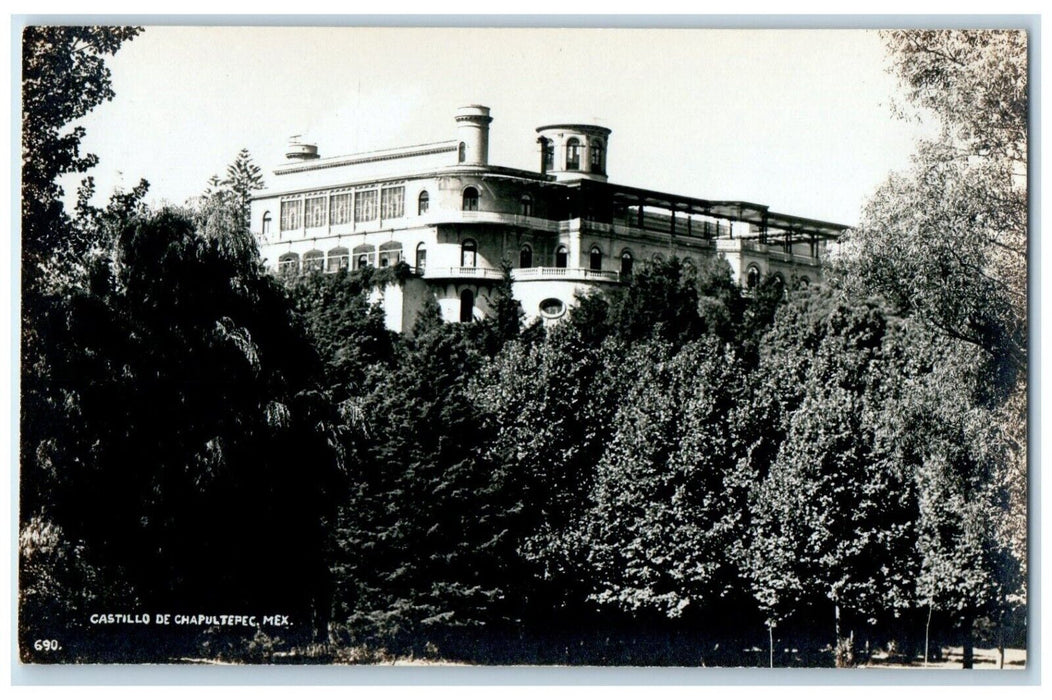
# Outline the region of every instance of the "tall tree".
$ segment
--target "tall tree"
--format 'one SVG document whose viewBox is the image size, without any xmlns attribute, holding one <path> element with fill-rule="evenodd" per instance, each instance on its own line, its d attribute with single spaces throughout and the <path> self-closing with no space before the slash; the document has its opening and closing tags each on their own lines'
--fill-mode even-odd
<svg viewBox="0 0 1052 700">
<path fill-rule="evenodd" d="M 531 614 L 533 622 L 553 628 L 574 623 L 590 590 L 584 561 L 569 555 L 565 543 L 574 522 L 586 508 L 597 465 L 611 437 L 613 417 L 623 399 L 626 381 L 632 367 L 622 361 L 629 348 L 615 337 L 600 344 L 573 320 L 552 328 L 545 338 L 532 343 L 523 340 L 509 343 L 469 381 L 469 392 L 491 436 L 484 446 L 486 458 L 516 477 L 526 509 L 518 555 L 530 565 L 532 579 Z"/>
<path fill-rule="evenodd" d="M 958 398 L 971 410 L 985 412 L 1003 459 L 986 476 L 988 486 L 1004 485 L 1008 500 L 1002 517 L 997 518 L 998 540 L 1011 545 L 1012 557 L 1024 572 L 1018 594 L 1025 596 L 1027 508 L 1028 234 L 1028 37 L 1024 31 L 885 31 L 891 66 L 906 91 L 906 108 L 936 119 L 941 128 L 937 138 L 920 144 L 910 170 L 890 176 L 866 208 L 861 226 L 846 237 L 843 278 L 859 292 L 880 294 L 914 322 L 936 329 L 952 352 L 937 363 L 938 368 L 966 351 L 956 346 L 961 342 L 979 349 L 970 361 L 980 366 L 974 382 L 958 383 L 972 393 Z M 972 477 L 971 458 L 955 462 Z"/>
<path fill-rule="evenodd" d="M 97 163 L 97 156 L 81 153 L 80 146 L 85 130 L 81 125 L 70 128 L 70 124 L 113 97 L 110 71 L 104 60 L 143 30 L 138 27 L 31 26 L 24 30 L 22 40 L 22 216 L 23 288 L 34 289 L 41 273 L 41 266 L 53 255 L 78 258 L 91 244 L 75 236 L 61 200 L 63 191 L 57 180 L 65 174 L 85 172 Z"/>
<path fill-rule="evenodd" d="M 235 210 L 246 231 L 250 228 L 250 210 L 251 198 L 254 192 L 263 188 L 264 182 L 261 169 L 255 164 L 247 148 L 241 148 L 235 159 L 227 168 L 225 177 L 218 182 L 231 193 Z"/>
<path fill-rule="evenodd" d="M 67 549 L 97 568 L 100 586 L 91 592 L 98 606 L 138 603 L 156 609 L 246 606 L 257 610 L 287 608 L 304 634 L 324 628 L 328 587 L 326 522 L 331 518 L 342 484 L 337 417 L 317 383 L 319 364 L 279 282 L 264 274 L 252 260 L 234 257 L 214 239 L 199 235 L 187 215 L 165 211 L 129 221 L 122 231 L 112 260 L 98 260 L 91 269 L 87 286 L 75 289 L 43 319 L 49 350 L 44 394 L 50 408 L 49 420 L 23 450 L 23 523 L 41 522 L 27 544 L 69 537 Z M 68 653 L 101 660 L 105 645 L 75 649 L 71 639 Z M 55 545 L 26 552 L 27 566 L 34 551 L 53 552 Z M 83 615 L 63 622 L 76 628 Z M 67 609 L 84 613 L 80 603 Z"/>
<path fill-rule="evenodd" d="M 489 461 L 482 447 L 487 441 L 484 426 L 466 391 L 467 378 L 476 372 L 483 355 L 469 324 L 442 324 L 437 321 L 437 305 L 415 326 L 413 339 L 402 351 L 395 366 L 378 377 L 360 403 L 361 428 L 356 452 L 360 455 L 353 495 L 343 513 L 338 534 L 339 548 L 335 565 L 341 576 L 339 612 L 351 636 L 358 640 L 375 639 L 388 646 L 422 653 L 427 641 L 447 651 L 460 635 L 473 635 L 481 629 L 506 626 L 520 613 L 522 577 L 515 572 L 518 525 L 523 497 L 514 473 Z"/>
<path fill-rule="evenodd" d="M 210 178 L 202 195 L 191 200 L 196 225 L 206 236 L 215 237 L 232 250 L 236 256 L 258 258 L 258 244 L 251 232 L 251 199 L 253 192 L 264 186 L 260 168 L 255 165 L 247 149 L 242 149 L 227 168 L 226 177 L 221 179 L 214 175 Z"/>
<path fill-rule="evenodd" d="M 900 77 L 910 104 L 934 116 L 942 127 L 938 139 L 920 144 L 911 171 L 892 176 L 867 206 L 861 226 L 847 237 L 849 258 L 864 289 L 882 294 L 905 312 L 914 312 L 949 336 L 978 346 L 988 353 L 1003 397 L 1014 387 L 1016 374 L 1025 377 L 1027 362 L 1027 127 L 1028 123 L 1027 38 L 1023 31 L 945 31 L 893 31 L 884 33 L 894 72 Z"/>
<path fill-rule="evenodd" d="M 727 423 L 741 389 L 741 364 L 730 349 L 711 337 L 691 343 L 672 355 L 668 345 L 657 341 L 639 344 L 622 361 L 633 380 L 630 390 L 620 399 L 611 439 L 597 467 L 589 507 L 577 521 L 569 541 L 586 564 L 591 598 L 604 608 L 629 613 L 644 619 L 672 620 L 686 616 L 698 622 L 704 613 L 714 634 L 712 620 L 726 621 L 723 609 L 743 586 L 733 561 L 746 489 L 736 477 L 735 446 Z"/>
<path fill-rule="evenodd" d="M 754 591 L 772 626 L 787 622 L 799 632 L 835 635 L 838 665 L 852 662 L 852 631 L 864 632 L 878 622 L 885 622 L 911 608 L 916 577 L 912 550 L 916 539 L 913 529 L 916 509 L 912 486 L 912 470 L 897 460 L 891 446 L 880 440 L 880 418 L 885 406 L 900 399 L 896 394 L 897 360 L 885 349 L 887 322 L 880 310 L 869 305 L 849 306 L 834 304 L 815 307 L 810 314 L 781 314 L 769 341 L 771 347 L 758 368 L 775 382 L 789 378 L 797 387 L 799 403 L 780 418 L 787 430 L 769 471 L 754 492 L 750 561 Z M 787 361 L 802 367 L 802 377 L 796 381 L 780 371 Z"/>
</svg>

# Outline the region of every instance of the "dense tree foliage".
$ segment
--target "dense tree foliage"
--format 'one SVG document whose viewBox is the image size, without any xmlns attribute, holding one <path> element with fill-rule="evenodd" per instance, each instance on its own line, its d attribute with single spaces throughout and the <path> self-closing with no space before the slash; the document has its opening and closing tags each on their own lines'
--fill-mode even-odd
<svg viewBox="0 0 1052 700">
<path fill-rule="evenodd" d="M 63 191 L 58 181 L 61 176 L 71 173 L 84 173 L 97 163 L 97 156 L 79 151 L 85 128 L 70 124 L 114 96 L 105 57 L 114 54 L 122 44 L 139 34 L 142 28 L 118 27 L 31 26 L 24 29 L 22 40 L 22 213 L 23 289 L 35 289 L 42 266 L 58 256 L 64 263 L 77 263 L 91 245 L 71 224 L 61 200 Z"/>
<path fill-rule="evenodd" d="M 938 137 L 919 146 L 910 171 L 893 174 L 867 205 L 861 226 L 846 239 L 840 275 L 857 294 L 877 293 L 918 327 L 930 327 L 941 340 L 942 352 L 932 363 L 932 373 L 946 372 L 951 381 L 932 390 L 927 415 L 943 415 L 940 430 L 958 426 L 954 438 L 932 436 L 929 445 L 963 446 L 942 455 L 943 475 L 957 486 L 938 478 L 933 455 L 925 461 L 933 484 L 943 484 L 940 502 L 962 498 L 972 507 L 983 509 L 988 496 L 994 499 L 999 517 L 985 521 L 998 531 L 995 540 L 1012 548 L 1012 559 L 1025 569 L 1028 332 L 1027 279 L 1028 222 L 1027 199 L 1028 112 L 1027 37 L 1023 31 L 901 31 L 884 33 L 894 72 L 902 81 L 910 106 L 934 117 L 941 127 Z M 940 562 L 941 578 L 961 593 L 980 584 L 962 581 L 990 568 L 979 560 L 940 555 L 926 549 Z M 957 538 L 934 537 L 926 529 L 925 542 L 949 542 Z M 988 548 L 977 544 L 969 549 L 977 556 Z M 959 530 L 961 537 L 988 537 Z M 953 509 L 957 518 L 967 518 L 960 509 Z M 958 621 L 969 628 L 968 615 Z M 946 566 L 957 561 L 953 574 Z M 986 425 L 982 435 L 973 428 Z M 949 607 L 960 608 L 960 599 Z"/>
<path fill-rule="evenodd" d="M 855 627 L 862 631 L 887 622 L 909 609 L 916 577 L 915 542 L 916 500 L 910 470 L 895 459 L 893 442 L 883 439 L 885 408 L 899 400 L 897 349 L 888 337 L 893 330 L 880 310 L 870 305 L 846 306 L 822 294 L 786 309 L 771 335 L 758 371 L 762 382 L 774 386 L 788 380 L 779 392 L 791 400 L 771 408 L 786 431 L 765 478 L 759 483 L 753 502 L 749 562 L 754 591 L 772 626 L 791 626 L 825 619 L 836 636 L 841 656 L 850 657 L 849 643 Z M 796 366 L 795 377 L 780 370 L 789 361 Z"/>
<path fill-rule="evenodd" d="M 48 350 L 45 376 L 34 376 L 34 385 L 47 403 L 48 422 L 26 432 L 36 444 L 24 444 L 22 519 L 35 517 L 72 536 L 92 562 L 118 578 L 135 603 L 162 609 L 208 606 L 280 607 L 308 620 L 328 578 L 323 559 L 324 527 L 340 489 L 341 454 L 333 448 L 336 415 L 318 383 L 320 366 L 279 285 L 249 261 L 228 257 L 217 241 L 197 234 L 188 218 L 171 211 L 129 221 L 110 262 L 101 261 L 92 269 L 88 285 L 56 299 L 41 325 Z M 117 603 L 95 590 L 98 606 Z"/>
</svg>

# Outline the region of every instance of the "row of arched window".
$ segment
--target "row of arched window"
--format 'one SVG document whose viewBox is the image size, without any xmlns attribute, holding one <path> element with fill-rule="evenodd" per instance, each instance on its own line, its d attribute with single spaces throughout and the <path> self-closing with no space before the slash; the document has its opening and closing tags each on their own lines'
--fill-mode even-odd
<svg viewBox="0 0 1052 700">
<path fill-rule="evenodd" d="M 462 211 L 479 211 L 480 194 L 477 188 L 470 186 L 463 190 L 462 195 Z M 533 197 L 529 194 L 524 194 L 520 197 L 519 204 L 519 213 L 524 216 L 533 216 L 534 210 L 534 204 Z M 429 211 L 430 197 L 429 192 L 425 190 L 420 193 L 418 200 L 418 215 L 423 215 Z"/>
<path fill-rule="evenodd" d="M 281 274 L 288 275 L 304 272 L 334 272 L 352 268 L 357 269 L 377 265 L 384 267 L 393 266 L 402 260 L 402 244 L 394 242 L 380 244 L 379 251 L 373 245 L 360 245 L 351 250 L 344 247 L 331 248 L 327 254 L 320 250 L 307 251 L 302 257 L 302 269 L 300 255 L 292 252 L 281 255 L 278 260 L 278 269 Z"/>
<path fill-rule="evenodd" d="M 599 246 L 592 246 L 589 252 L 589 269 L 595 271 L 601 271 L 603 267 L 603 254 Z M 525 268 L 534 267 L 532 245 L 525 244 L 520 248 L 519 259 L 519 268 Z M 566 245 L 559 245 L 556 249 L 554 259 L 554 268 L 568 268 L 569 251 Z M 621 274 L 627 276 L 632 274 L 633 254 L 627 249 L 621 253 L 621 265 L 620 270 Z"/>
<path fill-rule="evenodd" d="M 402 243 L 390 241 L 380 245 L 378 251 L 375 246 L 367 244 L 360 245 L 351 250 L 344 247 L 332 248 L 327 254 L 320 250 L 311 250 L 302 255 L 302 271 L 333 272 L 345 269 L 359 269 L 370 266 L 389 267 L 403 260 Z M 461 267 L 473 268 L 478 266 L 478 244 L 476 240 L 469 238 L 461 242 Z M 278 267 L 281 274 L 297 274 L 301 269 L 301 256 L 291 252 L 279 256 Z M 414 264 L 416 272 L 422 274 L 427 268 L 427 247 L 422 241 L 416 246 Z M 631 276 L 635 257 L 629 249 L 621 251 L 619 271 L 622 277 Z M 534 266 L 534 252 L 531 244 L 523 244 L 519 253 L 518 268 L 530 268 Z M 597 245 L 590 248 L 588 270 L 603 271 L 603 252 Z M 556 268 L 568 268 L 569 248 L 562 244 L 556 248 L 553 261 Z M 751 289 L 760 283 L 760 270 L 752 264 L 747 270 L 747 287 Z M 653 260 L 658 263 L 664 259 L 660 253 L 654 253 Z M 684 259 L 684 265 L 694 270 L 693 262 Z M 805 276 L 800 283 L 809 284 Z"/>
<path fill-rule="evenodd" d="M 581 163 L 581 155 L 584 145 L 582 141 L 576 137 L 572 137 L 565 142 L 565 170 L 582 170 Z M 593 140 L 590 145 L 590 171 L 596 173 L 603 173 L 603 143 L 598 140 Z M 545 169 L 554 169 L 555 163 L 555 145 L 549 141 L 545 140 L 544 147 L 544 161 Z"/>
</svg>

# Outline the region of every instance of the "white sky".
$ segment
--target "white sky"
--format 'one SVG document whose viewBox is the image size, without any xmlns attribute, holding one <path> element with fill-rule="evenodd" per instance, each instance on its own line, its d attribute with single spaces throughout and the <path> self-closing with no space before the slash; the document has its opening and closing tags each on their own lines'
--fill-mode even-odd
<svg viewBox="0 0 1052 700">
<path fill-rule="evenodd" d="M 906 166 L 920 127 L 892 118 L 891 103 L 898 90 L 895 78 L 886 73 L 884 48 L 875 32 L 856 30 L 535 29 L 149 27 L 109 60 L 116 97 L 85 117 L 84 149 L 101 157 L 95 172 L 100 198 L 117 185 L 132 187 L 141 176 L 151 183 L 150 201 L 180 203 L 204 189 L 208 176 L 222 173 L 241 147 L 247 147 L 266 174 L 281 161 L 290 134 L 318 144 L 322 157 L 455 138 L 455 108 L 468 103 L 483 103 L 492 109 L 490 163 L 536 170 L 538 163 L 535 127 L 578 119 L 612 128 L 607 167 L 612 182 L 706 198 L 744 200 L 769 205 L 773 210 L 848 224 L 857 223 L 861 205 L 891 170 Z M 69 195 L 80 178 L 64 181 Z"/>
</svg>

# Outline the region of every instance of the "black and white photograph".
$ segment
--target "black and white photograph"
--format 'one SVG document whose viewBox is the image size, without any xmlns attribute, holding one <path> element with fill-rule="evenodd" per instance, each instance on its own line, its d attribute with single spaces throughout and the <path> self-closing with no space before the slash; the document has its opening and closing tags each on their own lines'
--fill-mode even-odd
<svg viewBox="0 0 1052 700">
<path fill-rule="evenodd" d="M 749 669 L 759 683 L 772 669 L 941 670 L 948 684 L 983 668 L 1008 680 L 1030 668 L 1028 416 L 1028 254 L 1032 35 L 1025 24 L 852 28 L 553 26 L 307 26 L 22 22 L 15 17 L 21 148 L 17 456 L 17 659 L 26 666 L 116 664 Z"/>
</svg>

